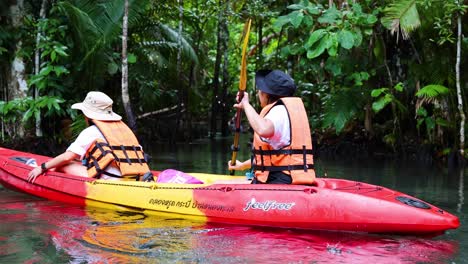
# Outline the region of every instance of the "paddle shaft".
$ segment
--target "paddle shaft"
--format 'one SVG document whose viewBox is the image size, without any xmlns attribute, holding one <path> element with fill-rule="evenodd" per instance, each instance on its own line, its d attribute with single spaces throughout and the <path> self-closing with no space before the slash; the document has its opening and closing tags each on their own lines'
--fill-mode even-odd
<svg viewBox="0 0 468 264">
<path fill-rule="evenodd" d="M 247 48 L 250 31 L 251 22 L 250 18 L 246 23 L 244 27 L 244 35 L 242 52 L 241 67 L 239 83 L 239 101 L 242 100 L 246 88 L 247 78 Z M 234 141 L 232 148 L 232 152 L 231 165 L 236 165 L 237 153 L 239 149 L 239 141 L 240 131 L 241 117 L 242 109 L 238 108 L 236 114 L 236 119 Z M 229 174 L 234 175 L 234 170 L 231 170 Z"/>
<path fill-rule="evenodd" d="M 242 109 L 238 108 L 236 113 L 235 120 L 235 129 L 234 142 L 232 148 L 232 152 L 231 165 L 235 165 L 236 163 L 237 158 L 237 154 L 239 150 L 240 127 L 241 123 Z M 244 91 L 242 89 L 239 93 L 239 97 L 241 101 L 243 96 Z M 234 175 L 235 170 L 231 170 L 229 174 Z"/>
</svg>

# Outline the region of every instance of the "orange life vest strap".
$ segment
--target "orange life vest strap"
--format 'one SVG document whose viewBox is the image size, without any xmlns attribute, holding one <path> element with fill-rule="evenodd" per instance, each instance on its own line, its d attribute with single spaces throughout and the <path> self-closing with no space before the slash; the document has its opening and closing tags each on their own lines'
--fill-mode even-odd
<svg viewBox="0 0 468 264">
<path fill-rule="evenodd" d="M 111 173 L 106 171 L 107 167 L 113 162 L 118 159 L 112 150 L 111 146 L 105 142 L 99 140 L 94 143 L 94 147 L 89 152 L 84 160 L 83 164 L 87 169 L 89 173 L 95 174 L 94 178 L 100 179 L 103 174 L 109 176 L 117 178 L 133 179 L 137 179 L 138 175 L 131 176 L 127 175 L 123 176 Z"/>
<path fill-rule="evenodd" d="M 92 150 L 90 150 L 89 155 L 92 156 L 99 149 L 101 152 L 101 156 L 104 156 L 108 154 L 112 154 L 115 161 L 120 162 L 127 163 L 131 165 L 133 163 L 138 163 L 140 164 L 147 163 L 147 161 L 144 157 L 140 158 L 138 152 L 142 153 L 143 151 L 141 147 L 139 146 L 122 146 L 124 145 L 116 146 L 111 146 L 108 144 L 104 142 L 97 142 Z M 136 158 L 129 158 L 127 151 L 133 151 L 136 156 Z M 122 151 L 125 157 L 123 158 L 120 157 L 115 154 L 115 151 Z M 104 148 L 108 148 L 105 151 Z"/>
<path fill-rule="evenodd" d="M 276 150 L 272 149 L 268 150 L 263 150 L 261 146 L 259 149 L 253 149 L 253 153 L 256 155 L 260 155 L 261 159 L 260 164 L 254 164 L 253 167 L 254 170 L 259 170 L 263 172 L 268 171 L 274 172 L 281 171 L 304 170 L 306 173 L 308 169 L 313 169 L 315 164 L 307 164 L 307 154 L 312 155 L 314 154 L 312 149 L 306 149 L 306 145 L 303 145 L 303 149 L 280 149 Z M 302 153 L 303 159 L 303 164 L 297 165 L 273 166 L 265 166 L 263 156 L 266 155 L 301 155 Z"/>
</svg>

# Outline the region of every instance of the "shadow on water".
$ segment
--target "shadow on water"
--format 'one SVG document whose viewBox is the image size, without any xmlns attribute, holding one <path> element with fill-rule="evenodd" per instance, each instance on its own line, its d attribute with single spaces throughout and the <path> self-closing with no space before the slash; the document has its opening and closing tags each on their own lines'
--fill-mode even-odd
<svg viewBox="0 0 468 264">
<path fill-rule="evenodd" d="M 220 263 L 458 263 L 468 263 L 468 232 L 467 207 L 464 200 L 468 171 L 434 168 L 408 163 L 366 161 L 355 162 L 318 160 L 317 163 L 329 177 L 351 179 L 380 185 L 410 194 L 458 215 L 462 226 L 438 237 L 421 237 L 351 233 L 260 228 L 240 226 L 206 224 L 169 215 L 151 216 L 89 208 L 80 208 L 39 199 L 0 188 L 0 263 Z M 231 155 L 229 148 L 232 139 L 210 141 L 201 141 L 188 145 L 159 145 L 147 150 L 153 157 L 153 169 L 160 170 L 174 168 L 188 172 L 227 173 L 226 165 Z M 239 155 L 239 160 L 247 159 L 249 154 L 246 146 Z"/>
</svg>

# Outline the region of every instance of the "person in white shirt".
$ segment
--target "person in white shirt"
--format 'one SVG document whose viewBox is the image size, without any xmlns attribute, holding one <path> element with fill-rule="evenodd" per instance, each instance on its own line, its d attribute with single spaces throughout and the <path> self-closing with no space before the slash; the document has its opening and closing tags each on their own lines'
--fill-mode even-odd
<svg viewBox="0 0 468 264">
<path fill-rule="evenodd" d="M 105 121 L 116 121 L 121 120 L 121 116 L 112 111 L 112 106 L 113 102 L 111 98 L 102 92 L 92 91 L 87 94 L 87 96 L 83 102 L 72 105 L 72 109 L 78 109 L 82 111 L 85 117 L 88 127 L 82 131 L 73 143 L 67 148 L 65 152 L 59 155 L 35 168 L 29 173 L 28 181 L 33 182 L 36 178 L 47 170 L 55 170 L 66 173 L 79 176 L 88 177 L 87 168 L 80 162 L 83 158 L 91 144 L 98 139 L 101 139 L 105 141 L 105 138 L 98 128 L 94 125 L 90 119 Z M 116 175 L 121 175 L 119 168 L 115 167 L 114 165 L 110 165 L 106 170 L 106 171 Z M 101 179 L 108 179 L 117 180 L 120 178 L 110 177 L 102 174 Z"/>
</svg>

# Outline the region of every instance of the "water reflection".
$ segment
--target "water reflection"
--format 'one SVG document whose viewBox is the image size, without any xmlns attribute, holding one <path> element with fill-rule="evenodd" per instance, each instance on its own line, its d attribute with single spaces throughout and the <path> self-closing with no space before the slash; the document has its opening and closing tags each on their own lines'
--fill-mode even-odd
<svg viewBox="0 0 468 264">
<path fill-rule="evenodd" d="M 170 215 L 150 216 L 88 208 L 81 208 L 39 199 L 0 188 L 0 263 L 215 263 L 458 263 L 468 263 L 468 233 L 467 206 L 464 202 L 464 191 L 467 187 L 464 178 L 468 176 L 465 171 L 441 169 L 409 163 L 373 161 L 327 161 L 318 159 L 317 164 L 329 177 L 351 179 L 381 185 L 413 195 L 458 215 L 462 226 L 435 238 L 398 236 L 256 228 L 240 226 L 204 224 L 188 219 L 183 219 Z M 145 147 L 153 157 L 153 168 L 159 170 L 174 168 L 189 172 L 227 173 L 226 164 L 230 157 L 229 145 L 233 143 L 230 139 L 211 141 L 207 140 L 188 145 Z M 248 158 L 248 148 L 244 147 L 239 154 L 239 159 Z"/>
<path fill-rule="evenodd" d="M 459 172 L 459 186 L 458 191 L 459 197 L 459 201 L 457 205 L 457 211 L 460 215 L 461 214 L 463 205 L 464 203 L 464 174 L 465 174 L 463 169 L 462 168 Z"/>
<path fill-rule="evenodd" d="M 28 200 L 17 201 L 12 200 L 4 205 L 2 212 L 2 224 L 0 246 L 0 262 L 7 263 L 29 262 L 34 263 L 373 263 L 444 263 L 454 258 L 458 252 L 459 242 L 444 236 L 433 238 L 312 231 L 262 228 L 209 224 L 202 224 L 186 219 L 174 218 L 169 215 L 155 216 L 146 216 L 136 213 L 120 212 L 72 207 L 48 201 L 32 200 L 26 196 L 22 196 Z"/>
</svg>

